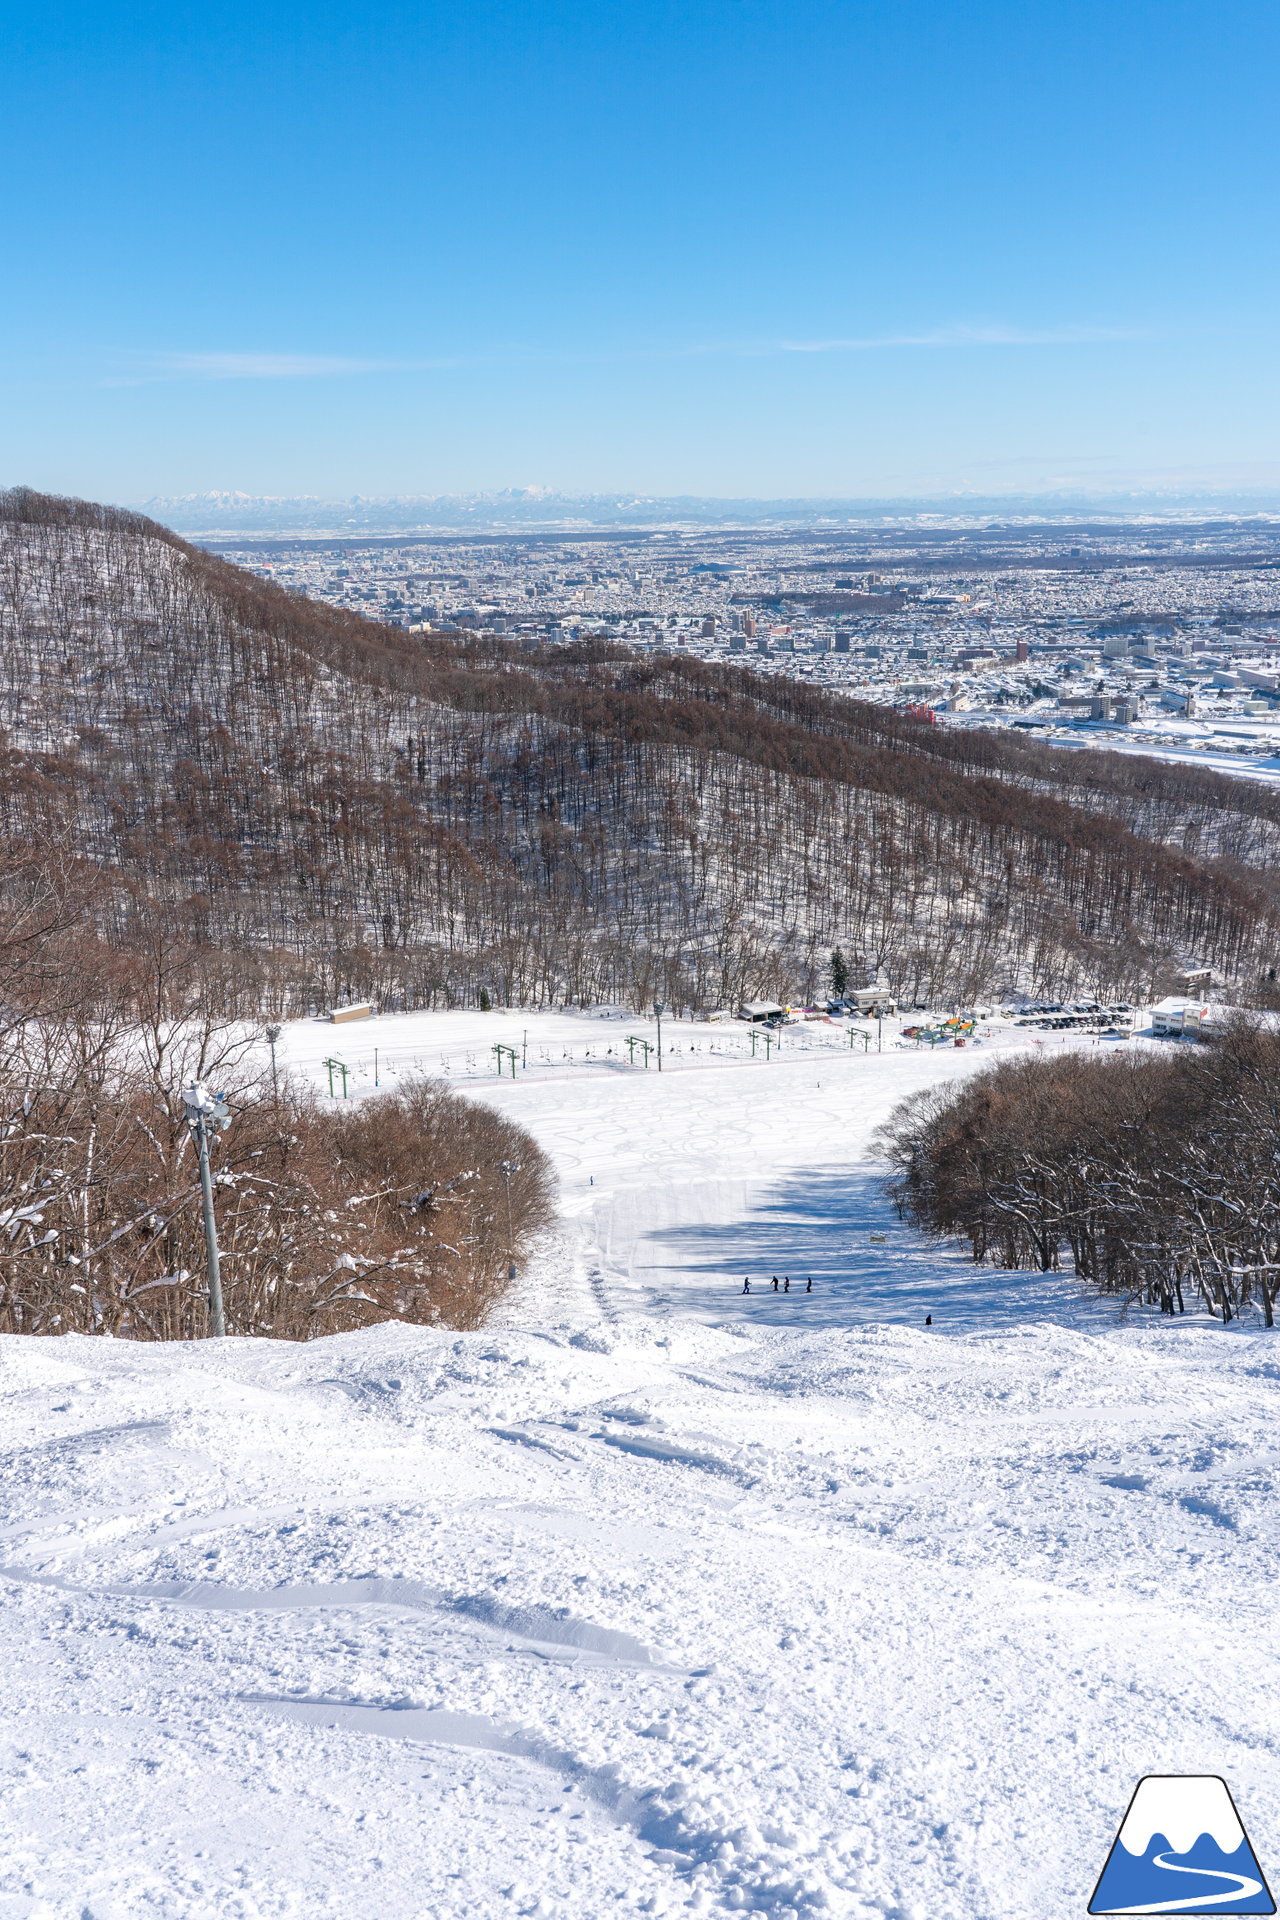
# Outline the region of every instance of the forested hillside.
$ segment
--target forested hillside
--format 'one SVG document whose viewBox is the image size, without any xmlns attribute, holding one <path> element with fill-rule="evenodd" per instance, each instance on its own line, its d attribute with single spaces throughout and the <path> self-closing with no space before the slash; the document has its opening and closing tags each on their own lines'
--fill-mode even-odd
<svg viewBox="0 0 1280 1920">
<path fill-rule="evenodd" d="M 1149 992 L 1189 961 L 1212 966 L 1251 993 L 1280 959 L 1280 797 L 1269 787 L 1146 760 L 1051 750 L 1007 733 L 948 732 L 805 686 L 670 655 L 645 658 L 603 642 L 529 653 L 497 637 L 412 635 L 297 598 L 193 547 L 136 514 L 19 491 L 0 496 L 1 826 L 14 842 L 50 846 L 94 881 L 102 930 L 126 945 L 140 925 L 169 924 L 208 950 L 228 1008 L 298 1010 L 350 994 L 372 994 L 390 1006 L 476 999 L 715 1005 L 748 993 L 812 994 L 834 944 L 882 968 L 902 996 L 953 1003 L 1020 986 L 1039 994 Z"/>
</svg>

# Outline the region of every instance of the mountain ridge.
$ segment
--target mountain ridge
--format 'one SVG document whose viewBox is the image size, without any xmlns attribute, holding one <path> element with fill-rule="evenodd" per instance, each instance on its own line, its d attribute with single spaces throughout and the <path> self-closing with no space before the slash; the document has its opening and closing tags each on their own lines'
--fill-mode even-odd
<svg viewBox="0 0 1280 1920">
<path fill-rule="evenodd" d="M 1280 795 L 1260 784 L 1115 755 L 1058 752 L 1009 734 L 952 733 L 825 691 L 671 654 L 646 658 L 603 639 L 528 651 L 496 635 L 413 635 L 284 591 L 135 512 L 19 491 L 0 498 L 6 674 L 1 690 L 0 821 L 14 841 L 57 834 L 97 876 L 115 938 L 144 916 L 173 916 L 236 976 L 241 1003 L 299 1010 L 355 994 L 401 1005 L 492 999 L 714 1006 L 757 995 L 807 999 L 822 990 L 831 947 L 889 975 L 901 996 L 945 1004 L 1003 992 L 1140 994 L 1192 961 L 1253 984 L 1280 959 Z"/>
</svg>

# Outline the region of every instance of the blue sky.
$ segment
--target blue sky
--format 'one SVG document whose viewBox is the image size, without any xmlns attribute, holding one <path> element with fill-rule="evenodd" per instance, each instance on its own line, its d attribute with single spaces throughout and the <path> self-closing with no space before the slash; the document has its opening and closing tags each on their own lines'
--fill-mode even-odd
<svg viewBox="0 0 1280 1920">
<path fill-rule="evenodd" d="M 1280 14 L 1273 4 L 1134 0 L 919 0 L 706 0 L 681 7 L 644 0 L 474 0 L 459 6 L 167 0 L 3 4 L 0 116 L 6 297 L 0 306 L 0 478 L 119 500 L 219 488 L 328 495 L 461 491 L 516 485 L 765 496 L 1280 486 L 1276 366 Z"/>
</svg>

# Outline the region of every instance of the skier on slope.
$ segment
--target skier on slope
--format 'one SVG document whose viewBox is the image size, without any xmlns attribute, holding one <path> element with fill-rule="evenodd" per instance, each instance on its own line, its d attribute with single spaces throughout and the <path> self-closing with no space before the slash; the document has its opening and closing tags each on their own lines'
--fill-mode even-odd
<svg viewBox="0 0 1280 1920">
<path fill-rule="evenodd" d="M 749 1277 L 745 1277 L 744 1280 L 743 1295 L 749 1295 L 751 1290 L 750 1281 Z"/>
<path fill-rule="evenodd" d="M 779 1283 L 778 1278 L 775 1274 L 772 1278 L 772 1290 L 776 1292 L 779 1290 Z"/>
<path fill-rule="evenodd" d="M 783 1291 L 789 1294 L 790 1286 L 789 1275 L 784 1280 L 784 1286 Z"/>
<path fill-rule="evenodd" d="M 807 1294 L 812 1292 L 812 1277 L 810 1276 L 807 1280 L 805 1290 Z"/>
</svg>

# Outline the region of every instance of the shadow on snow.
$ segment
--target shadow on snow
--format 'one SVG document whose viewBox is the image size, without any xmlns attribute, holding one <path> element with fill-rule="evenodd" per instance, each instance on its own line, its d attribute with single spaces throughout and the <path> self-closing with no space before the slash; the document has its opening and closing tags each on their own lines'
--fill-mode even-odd
<svg viewBox="0 0 1280 1920">
<path fill-rule="evenodd" d="M 1011 1272 L 976 1264 L 956 1244 L 932 1243 L 900 1221 L 884 1192 L 880 1170 L 857 1165 L 820 1170 L 784 1181 L 761 1198 L 742 1220 L 726 1224 L 685 1224 L 640 1232 L 632 1263 L 631 1281 L 651 1293 L 655 1311 L 670 1308 L 718 1321 L 737 1319 L 828 1327 L 869 1322 L 893 1322 L 921 1327 L 931 1313 L 935 1330 L 958 1332 L 1050 1319 L 1077 1326 L 1115 1325 L 1123 1315 L 1123 1302 L 1093 1298 L 1071 1273 Z M 791 1294 L 772 1293 L 772 1275 L 791 1277 Z M 741 1283 L 749 1275 L 752 1292 L 744 1297 Z M 813 1293 L 803 1291 L 812 1275 Z"/>
</svg>

